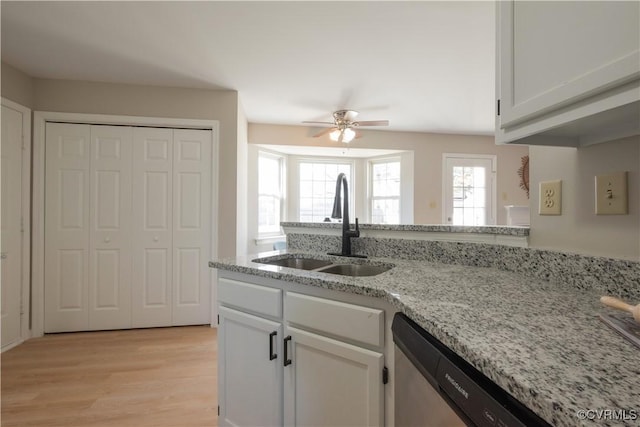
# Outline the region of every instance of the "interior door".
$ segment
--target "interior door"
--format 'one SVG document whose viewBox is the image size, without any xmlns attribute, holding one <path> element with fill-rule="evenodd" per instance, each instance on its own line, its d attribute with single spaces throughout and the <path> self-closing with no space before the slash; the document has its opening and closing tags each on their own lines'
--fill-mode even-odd
<svg viewBox="0 0 640 427">
<path fill-rule="evenodd" d="M 444 171 L 443 188 L 443 215 L 446 223 L 453 225 L 475 226 L 492 225 L 496 223 L 495 212 L 495 158 L 491 157 L 484 157 L 469 155 L 445 155 L 443 167 Z"/>
<path fill-rule="evenodd" d="M 210 307 L 211 269 L 207 266 L 210 257 L 211 227 L 211 152 L 212 146 L 211 131 L 175 129 L 173 139 L 173 318 L 172 325 L 206 324 L 210 322 Z"/>
<path fill-rule="evenodd" d="M 117 126 L 91 126 L 90 171 L 91 198 L 89 206 L 90 212 L 90 243 L 88 295 L 89 303 L 89 329 L 119 329 L 131 327 L 131 170 L 132 128 Z"/>
<path fill-rule="evenodd" d="M 44 332 L 55 332 L 87 330 L 89 326 L 88 293 L 89 271 L 89 238 L 90 220 L 89 211 L 90 189 L 90 125 L 58 123 L 46 123 L 45 150 L 46 161 L 45 182 L 45 313 Z"/>
<path fill-rule="evenodd" d="M 1 203 L 0 232 L 1 240 L 0 244 L 1 294 L 1 342 L 2 348 L 7 348 L 21 341 L 21 313 L 22 269 L 23 265 L 22 252 L 22 164 L 23 114 L 2 104 L 2 112 L 0 153 L 1 161 Z"/>
<path fill-rule="evenodd" d="M 133 154 L 133 270 L 132 293 L 132 327 L 171 326 L 172 318 L 172 281 L 173 269 L 172 258 L 173 236 L 172 232 L 173 214 L 172 204 L 173 200 L 172 172 L 173 146 L 173 129 L 148 128 L 139 127 L 134 129 Z"/>
</svg>

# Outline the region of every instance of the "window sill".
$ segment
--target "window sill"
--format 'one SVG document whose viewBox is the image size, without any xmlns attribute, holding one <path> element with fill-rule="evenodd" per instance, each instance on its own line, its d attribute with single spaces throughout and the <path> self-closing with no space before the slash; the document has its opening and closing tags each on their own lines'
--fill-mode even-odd
<svg viewBox="0 0 640 427">
<path fill-rule="evenodd" d="M 282 241 L 286 241 L 286 235 L 282 234 L 283 235 L 263 236 L 258 236 L 258 237 L 254 239 L 256 245 L 272 244 L 276 242 Z"/>
</svg>

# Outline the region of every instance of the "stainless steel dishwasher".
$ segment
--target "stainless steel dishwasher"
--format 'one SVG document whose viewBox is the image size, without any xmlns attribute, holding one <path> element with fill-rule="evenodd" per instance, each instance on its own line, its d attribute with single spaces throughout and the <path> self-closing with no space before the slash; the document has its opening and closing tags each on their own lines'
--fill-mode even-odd
<svg viewBox="0 0 640 427">
<path fill-rule="evenodd" d="M 459 426 L 496 427 L 520 427 L 551 426 L 542 419 L 472 366 L 403 314 L 398 313 L 394 317 L 392 329 L 395 346 L 395 427 L 455 427 Z"/>
</svg>

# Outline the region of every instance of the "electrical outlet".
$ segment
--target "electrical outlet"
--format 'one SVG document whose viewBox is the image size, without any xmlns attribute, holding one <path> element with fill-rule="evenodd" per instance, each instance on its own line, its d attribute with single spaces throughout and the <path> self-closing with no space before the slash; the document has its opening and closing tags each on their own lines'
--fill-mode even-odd
<svg viewBox="0 0 640 427">
<path fill-rule="evenodd" d="M 627 172 L 619 172 L 606 175 L 599 175 L 595 177 L 595 211 L 596 215 L 619 215 L 628 214 L 628 200 L 627 177 Z"/>
<path fill-rule="evenodd" d="M 561 203 L 562 199 L 561 194 L 561 180 L 553 180 L 555 181 L 539 182 L 539 215 L 561 215 Z"/>
</svg>

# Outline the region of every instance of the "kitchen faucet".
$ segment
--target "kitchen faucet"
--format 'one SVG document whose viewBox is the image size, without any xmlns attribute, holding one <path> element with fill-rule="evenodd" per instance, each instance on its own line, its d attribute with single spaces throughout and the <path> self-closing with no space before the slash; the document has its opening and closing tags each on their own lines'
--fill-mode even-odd
<svg viewBox="0 0 640 427">
<path fill-rule="evenodd" d="M 337 179 L 335 197 L 331 218 L 338 219 L 343 218 L 342 237 L 342 248 L 341 253 L 328 253 L 331 255 L 347 256 L 351 257 L 366 258 L 364 255 L 354 255 L 351 251 L 351 237 L 359 237 L 359 227 L 357 217 L 355 220 L 355 230 L 350 230 L 349 211 L 349 199 L 348 186 L 345 173 L 340 173 Z M 343 200 L 344 208 L 341 210 L 340 201 L 340 185 L 343 184 Z"/>
</svg>

